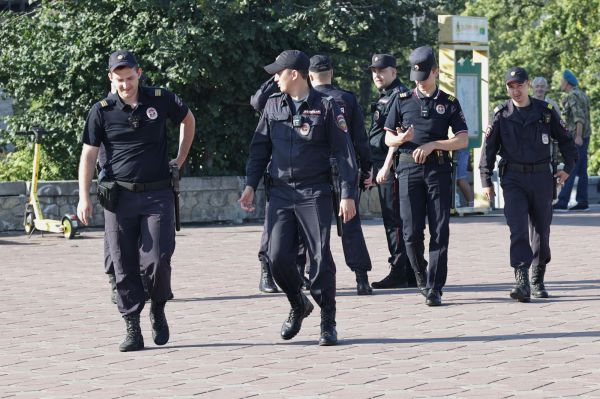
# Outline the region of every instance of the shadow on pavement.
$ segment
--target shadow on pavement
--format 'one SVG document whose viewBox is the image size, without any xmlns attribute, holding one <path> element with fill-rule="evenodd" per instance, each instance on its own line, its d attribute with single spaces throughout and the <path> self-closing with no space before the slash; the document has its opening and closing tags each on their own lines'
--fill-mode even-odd
<svg viewBox="0 0 600 399">
<path fill-rule="evenodd" d="M 523 340 L 536 340 L 566 338 L 600 337 L 600 331 L 576 331 L 574 332 L 538 333 L 510 334 L 502 335 L 454 336 L 453 337 L 411 338 L 404 339 L 400 338 L 362 338 L 340 339 L 338 346 L 378 344 L 421 344 L 450 342 L 450 343 L 473 342 L 508 341 Z M 285 342 L 281 341 L 277 342 L 244 342 L 246 341 L 199 344 L 177 345 L 165 346 L 161 348 L 155 347 L 150 347 L 146 349 L 163 349 L 167 350 L 191 348 L 222 347 L 270 346 L 316 346 L 317 339 L 313 340 L 293 341 Z"/>
</svg>

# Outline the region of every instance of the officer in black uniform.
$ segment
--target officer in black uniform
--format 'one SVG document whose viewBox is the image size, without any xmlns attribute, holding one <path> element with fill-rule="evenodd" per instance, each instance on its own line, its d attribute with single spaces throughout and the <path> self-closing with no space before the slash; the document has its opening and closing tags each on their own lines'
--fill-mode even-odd
<svg viewBox="0 0 600 399">
<path fill-rule="evenodd" d="M 320 345 L 334 345 L 338 342 L 335 326 L 335 267 L 329 246 L 330 238 L 332 206 L 330 183 L 330 155 L 334 155 L 338 161 L 342 182 L 342 199 L 340 203 L 340 214 L 347 223 L 355 214 L 354 194 L 356 189 L 357 170 L 344 118 L 334 100 L 310 88 L 308 81 L 309 58 L 303 52 L 296 50 L 286 50 L 279 55 L 273 63 L 264 68 L 269 73 L 274 75 L 281 92 L 270 97 L 266 105 L 252 140 L 247 168 L 247 184 L 239 201 L 243 210 L 253 211 L 254 192 L 267 166 L 273 181 L 269 191 L 268 222 L 268 234 L 270 238 L 268 253 L 275 281 L 286 294 L 292 308 L 288 318 L 282 326 L 281 335 L 283 339 L 291 339 L 299 332 L 303 319 L 311 313 L 313 306 L 301 290 L 302 280 L 296 265 L 298 234 L 299 227 L 313 265 L 310 270 L 311 294 L 321 308 L 321 326 Z"/>
<path fill-rule="evenodd" d="M 495 194 L 491 180 L 497 153 L 502 157 L 499 167 L 504 198 L 504 212 L 510 231 L 510 264 L 514 269 L 516 284 L 510 293 L 511 298 L 524 302 L 530 302 L 531 290 L 529 279 L 529 269 L 532 265 L 532 282 L 535 297 L 546 298 L 548 294 L 543 283 L 546 266 L 551 260 L 549 241 L 550 228 L 552 217 L 552 205 L 555 176 L 562 183 L 567 179 L 577 160 L 577 149 L 561 118 L 549 103 L 528 96 L 529 82 L 527 73 L 523 68 L 513 67 L 508 70 L 505 77 L 505 82 L 510 100 L 495 108 L 492 123 L 487 129 L 480 162 L 481 179 L 486 199 L 491 200 Z M 556 140 L 564 159 L 565 168 L 553 175 L 553 168 L 551 164 L 552 140 Z"/>
<path fill-rule="evenodd" d="M 362 187 L 370 186 L 372 178 L 372 167 L 370 149 L 364 126 L 364 116 L 361 108 L 352 92 L 339 89 L 332 85 L 333 71 L 331 60 L 326 55 L 316 55 L 310 58 L 309 74 L 311 83 L 315 90 L 333 98 L 338 105 L 346 120 L 350 137 L 361 170 L 360 177 L 363 181 Z M 359 214 L 360 190 L 356 190 L 355 202 L 357 213 L 355 217 L 343 225 L 342 245 L 347 266 L 356 274 L 357 295 L 371 295 L 372 291 L 368 279 L 368 271 L 372 269 L 371 261 L 364 237 Z M 337 162 L 333 158 L 331 162 Z"/>
<path fill-rule="evenodd" d="M 411 67 L 410 77 L 417 85 L 413 91 L 399 94 L 394 100 L 385 124 L 387 146 L 398 148 L 398 165 L 396 170 L 399 182 L 400 202 L 400 212 L 403 222 L 403 233 L 409 259 L 414 270 L 421 293 L 426 296 L 426 305 L 431 306 L 439 306 L 447 275 L 447 255 L 449 239 L 449 221 L 451 204 L 452 164 L 449 152 L 467 147 L 468 143 L 467 126 L 458 100 L 439 89 L 436 82 L 439 71 L 432 48 L 425 45 L 412 51 L 409 59 Z M 429 248 L 429 267 L 424 258 L 424 231 L 426 217 L 429 224 L 430 239 Z M 455 137 L 448 138 L 448 128 L 451 127 Z"/>
<path fill-rule="evenodd" d="M 106 147 L 106 160 L 99 183 L 111 193 L 103 198 L 119 199 L 115 202 L 105 202 L 105 230 L 116 277 L 118 309 L 125 319 L 127 330 L 126 338 L 119 348 L 122 351 L 140 350 L 144 347 L 140 326 L 139 315 L 146 303 L 140 268 L 147 278 L 151 302 L 150 316 L 154 342 L 158 345 L 167 344 L 169 337 L 169 329 L 164 312 L 166 301 L 172 297 L 170 281 L 171 273 L 170 261 L 175 248 L 174 199 L 170 176 L 170 163 L 182 166 L 187 156 L 194 136 L 195 120 L 188 108 L 176 95 L 164 89 L 138 86 L 141 71 L 133 54 L 123 49 L 110 54 L 108 76 L 117 91 L 93 106 L 89 113 L 82 136 L 83 146 L 79 170 L 79 192 L 78 217 L 86 225 L 92 212 L 89 190 L 100 145 Z M 178 157 L 170 162 L 167 156 L 166 119 L 182 125 Z"/>
<path fill-rule="evenodd" d="M 394 96 L 408 90 L 397 77 L 396 59 L 388 54 L 375 54 L 369 67 L 374 83 L 380 92 L 378 101 L 371 106 L 372 116 L 371 128 L 368 135 L 376 179 L 382 215 L 390 257 L 388 259 L 391 268 L 389 273 L 382 281 L 372 283 L 372 287 L 377 289 L 398 288 L 404 288 L 410 285 L 415 287 L 415 277 L 409 264 L 402 235 L 402 221 L 400 217 L 398 194 L 398 181 L 393 170 L 393 156 L 395 149 L 390 149 L 385 143 L 385 134 L 384 125 Z"/>
</svg>

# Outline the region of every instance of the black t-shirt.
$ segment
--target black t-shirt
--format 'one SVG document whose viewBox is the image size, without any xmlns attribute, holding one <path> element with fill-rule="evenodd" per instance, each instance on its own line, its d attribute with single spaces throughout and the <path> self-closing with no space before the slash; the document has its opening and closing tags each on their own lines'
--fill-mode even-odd
<svg viewBox="0 0 600 399">
<path fill-rule="evenodd" d="M 118 94 L 110 94 L 106 99 L 94 104 L 87 118 L 82 137 L 82 143 L 97 147 L 103 144 L 105 148 L 106 158 L 104 169 L 107 179 L 114 180 L 144 183 L 169 179 L 169 172 L 167 148 L 166 123 L 168 118 L 177 125 L 184 119 L 188 112 L 188 107 L 174 94 L 162 88 L 139 87 L 138 105 L 134 109 L 122 101 Z"/>
<path fill-rule="evenodd" d="M 438 89 L 432 97 L 426 98 L 416 90 L 399 94 L 394 100 L 385 123 L 385 129 L 396 133 L 396 127 L 414 125 L 414 136 L 412 140 L 399 147 L 399 152 L 411 152 L 418 147 L 429 142 L 448 139 L 448 130 L 450 126 L 454 134 L 467 133 L 467 127 L 463 113 L 457 99 Z"/>
</svg>

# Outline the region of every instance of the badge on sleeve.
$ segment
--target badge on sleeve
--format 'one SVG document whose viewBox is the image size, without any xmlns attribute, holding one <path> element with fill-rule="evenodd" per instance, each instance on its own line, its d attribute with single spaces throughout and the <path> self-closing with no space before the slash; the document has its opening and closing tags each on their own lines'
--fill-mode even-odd
<svg viewBox="0 0 600 399">
<path fill-rule="evenodd" d="M 542 135 L 542 143 L 546 145 L 549 144 L 549 138 L 548 134 L 544 133 Z"/>
<path fill-rule="evenodd" d="M 174 95 L 174 100 L 176 104 L 180 107 L 184 106 L 183 105 L 183 104 L 180 98 L 175 94 Z"/>
<path fill-rule="evenodd" d="M 336 121 L 339 128 L 346 133 L 348 132 L 347 124 L 345 119 L 343 115 L 342 116 L 341 114 L 336 117 Z"/>
<path fill-rule="evenodd" d="M 377 121 L 379 120 L 380 114 L 378 110 L 377 109 L 374 113 L 373 117 L 374 121 L 378 122 Z"/>
<path fill-rule="evenodd" d="M 488 126 L 485 132 L 485 136 L 486 138 L 489 137 L 490 133 L 491 133 L 492 127 L 493 126 L 489 125 Z"/>
<path fill-rule="evenodd" d="M 438 104 L 436 107 L 436 112 L 439 114 L 444 114 L 446 110 L 446 107 L 442 104 Z"/>
<path fill-rule="evenodd" d="M 154 120 L 158 117 L 158 113 L 156 109 L 153 107 L 149 107 L 146 111 L 146 113 L 149 119 Z"/>
</svg>

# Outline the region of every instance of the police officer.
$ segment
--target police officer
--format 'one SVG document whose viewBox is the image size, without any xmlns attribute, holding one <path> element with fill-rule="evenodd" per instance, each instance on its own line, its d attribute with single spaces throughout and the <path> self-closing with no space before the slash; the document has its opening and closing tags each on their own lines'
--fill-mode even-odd
<svg viewBox="0 0 600 399">
<path fill-rule="evenodd" d="M 125 321 L 127 333 L 124 341 L 119 347 L 119 351 L 132 351 L 144 348 L 139 316 L 145 304 L 144 290 L 139 268 L 147 277 L 151 302 L 150 315 L 154 342 L 158 345 L 167 344 L 169 337 L 169 329 L 164 311 L 166 302 L 172 295 L 170 282 L 171 270 L 170 261 L 175 247 L 174 198 L 170 178 L 169 164 L 183 165 L 193 140 L 195 121 L 187 106 L 174 94 L 164 89 L 138 86 L 141 72 L 133 53 L 120 49 L 110 55 L 108 76 L 117 91 L 93 106 L 89 113 L 82 136 L 83 146 L 79 170 L 79 192 L 78 215 L 83 224 L 88 224 L 92 209 L 89 192 L 94 166 L 101 143 L 106 147 L 106 160 L 99 183 L 104 187 L 110 187 L 110 203 L 105 203 L 105 230 L 116 277 L 118 308 Z M 170 162 L 167 157 L 166 119 L 181 125 L 178 156 Z"/>
<path fill-rule="evenodd" d="M 335 326 L 335 268 L 329 245 L 330 237 L 332 206 L 330 183 L 330 155 L 334 155 L 338 161 L 342 180 L 342 199 L 340 203 L 340 214 L 346 222 L 355 216 L 354 198 L 357 178 L 357 171 L 344 117 L 333 99 L 309 87 L 308 79 L 309 58 L 303 52 L 296 50 L 286 50 L 279 55 L 273 63 L 264 67 L 268 73 L 273 74 L 281 92 L 270 97 L 266 105 L 252 140 L 247 168 L 247 184 L 239 201 L 243 210 L 253 211 L 254 193 L 267 164 L 273 181 L 269 191 L 270 200 L 267 209 L 269 243 L 268 252 L 275 281 L 285 293 L 291 305 L 291 311 L 281 330 L 281 337 L 286 340 L 293 338 L 300 330 L 303 319 L 311 313 L 313 305 L 301 291 L 302 280 L 296 266 L 298 227 L 307 246 L 313 266 L 310 270 L 311 294 L 321 308 L 321 326 L 320 345 L 334 345 L 338 342 Z"/>
<path fill-rule="evenodd" d="M 402 288 L 415 285 L 415 276 L 410 268 L 402 235 L 402 221 L 400 217 L 398 194 L 398 181 L 392 168 L 394 148 L 389 148 L 385 143 L 385 133 L 384 126 L 393 98 L 397 95 L 408 90 L 400 81 L 397 76 L 396 59 L 388 54 L 374 54 L 369 69 L 372 74 L 372 79 L 379 92 L 379 100 L 371 106 L 372 116 L 371 126 L 368 135 L 376 179 L 384 227 L 390 256 L 387 260 L 391 267 L 389 274 L 379 282 L 373 282 L 372 287 L 377 289 Z"/>
<path fill-rule="evenodd" d="M 479 167 L 485 198 L 491 201 L 495 194 L 491 180 L 497 153 L 502 157 L 499 167 L 504 198 L 504 212 L 510 231 L 510 264 L 514 269 L 516 284 L 510 293 L 511 298 L 524 302 L 530 302 L 531 290 L 529 279 L 529 269 L 532 265 L 532 281 L 535 297 L 548 297 L 544 282 L 545 269 L 551 258 L 549 242 L 550 226 L 552 218 L 552 200 L 555 181 L 551 163 L 551 139 L 557 140 L 565 161 L 565 168 L 554 175 L 563 183 L 575 165 L 577 153 L 573 140 L 568 134 L 563 121 L 549 103 L 528 96 L 529 82 L 527 73 L 523 68 L 513 67 L 508 70 L 505 77 L 505 82 L 510 99 L 495 109 L 492 123 L 487 129 Z M 529 229 L 532 233 L 530 242 Z"/>
<path fill-rule="evenodd" d="M 468 141 L 467 126 L 458 100 L 439 89 L 436 83 L 439 70 L 432 48 L 427 46 L 416 48 L 409 57 L 411 68 L 410 77 L 416 84 L 416 88 L 410 92 L 400 93 L 394 100 L 385 124 L 387 146 L 398 148 L 398 165 L 396 170 L 399 182 L 400 212 L 403 223 L 403 233 L 409 259 L 414 270 L 421 293 L 426 296 L 426 305 L 431 306 L 440 306 L 442 291 L 446 281 L 452 182 L 451 176 L 452 166 L 449 152 L 467 147 Z M 424 258 L 424 224 L 426 217 L 429 224 L 430 239 L 429 248 L 429 266 Z M 448 128 L 451 127 L 455 137 L 448 138 Z"/>
<path fill-rule="evenodd" d="M 359 162 L 363 187 L 367 187 L 371 184 L 372 176 L 372 165 L 369 145 L 364 127 L 364 118 L 361 108 L 352 92 L 341 90 L 332 85 L 333 71 L 331 60 L 326 55 L 316 55 L 310 58 L 309 74 L 311 83 L 315 90 L 333 98 L 338 105 L 345 118 L 354 150 Z M 357 288 L 357 295 L 371 295 L 372 291 L 368 279 L 368 271 L 372 269 L 371 261 L 363 233 L 357 205 L 357 215 L 348 222 L 343 224 L 342 244 L 346 263 L 356 276 Z M 356 195 L 354 199 L 355 204 L 360 204 L 360 190 L 356 190 Z"/>
</svg>

